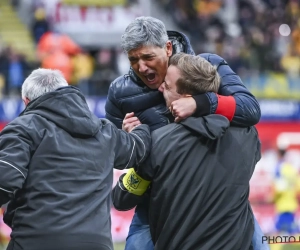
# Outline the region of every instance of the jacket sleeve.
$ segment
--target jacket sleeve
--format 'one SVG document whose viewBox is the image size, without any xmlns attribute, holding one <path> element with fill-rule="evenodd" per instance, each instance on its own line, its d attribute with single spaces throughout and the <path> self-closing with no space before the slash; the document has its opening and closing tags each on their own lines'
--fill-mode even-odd
<svg viewBox="0 0 300 250">
<path fill-rule="evenodd" d="M 32 146 L 33 142 L 23 126 L 16 124 L 11 123 L 4 128 L 0 134 L 0 207 L 14 197 L 14 193 L 18 190 L 21 189 L 26 178 L 28 170 L 27 167 L 29 164 L 31 157 Z"/>
<path fill-rule="evenodd" d="M 149 153 L 151 145 L 151 136 L 149 126 L 144 124 L 138 126 L 129 133 L 126 132 L 117 128 L 111 124 L 113 126 L 116 137 L 115 150 L 115 157 L 114 168 L 119 169 L 124 169 L 133 167 L 138 165 L 142 163 L 147 157 Z"/>
<path fill-rule="evenodd" d="M 232 70 L 227 63 L 223 58 L 215 54 L 204 53 L 199 55 L 204 58 L 208 61 L 213 65 L 217 67 L 218 72 L 221 78 L 221 83 L 218 94 L 210 92 L 206 93 L 208 99 L 210 104 L 210 114 L 216 113 L 225 115 L 230 120 L 232 124 L 240 126 L 250 126 L 254 125 L 258 123 L 260 119 L 261 113 L 259 104 L 256 99 L 243 84 L 239 76 L 234 72 Z M 232 96 L 234 100 L 230 97 L 228 96 Z M 229 118 L 232 117 L 232 120 Z"/>
<path fill-rule="evenodd" d="M 121 111 L 121 108 L 118 101 L 115 96 L 115 90 L 114 90 L 116 82 L 119 79 L 116 79 L 115 82 L 111 83 L 110 87 L 109 88 L 107 99 L 105 107 L 106 118 L 117 126 L 117 128 L 121 129 L 122 128 L 122 124 L 124 117 L 124 116 Z"/>
<path fill-rule="evenodd" d="M 153 179 L 156 173 L 155 168 L 155 155 L 158 155 L 155 152 L 155 148 L 152 146 L 151 152 L 145 161 L 141 164 L 134 167 L 135 170 L 131 171 L 130 170 L 125 174 L 121 175 L 117 184 L 113 189 L 112 194 L 112 198 L 113 204 L 116 209 L 121 211 L 125 211 L 129 210 L 133 208 L 140 203 L 146 198 L 149 198 L 149 194 L 151 193 L 150 183 Z"/>
<path fill-rule="evenodd" d="M 123 179 L 126 174 L 122 174 L 119 179 L 116 185 L 113 189 L 112 192 L 112 198 L 113 204 L 116 209 L 120 211 L 125 211 L 129 210 L 133 208 L 143 201 L 145 195 L 138 195 L 128 192 L 123 183 Z"/>
</svg>

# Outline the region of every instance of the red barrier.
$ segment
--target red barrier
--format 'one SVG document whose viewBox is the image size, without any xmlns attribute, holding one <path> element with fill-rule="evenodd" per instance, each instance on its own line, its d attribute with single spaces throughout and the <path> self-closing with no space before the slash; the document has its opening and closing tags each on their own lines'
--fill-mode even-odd
<svg viewBox="0 0 300 250">
<path fill-rule="evenodd" d="M 280 133 L 287 132 L 300 132 L 300 122 L 274 122 L 270 123 L 264 122 L 265 123 L 262 122 L 258 124 L 257 123 L 256 127 L 258 131 L 260 140 L 261 140 L 262 144 L 262 150 L 264 151 L 271 148 L 275 148 L 277 147 L 276 142 L 277 137 Z"/>
</svg>

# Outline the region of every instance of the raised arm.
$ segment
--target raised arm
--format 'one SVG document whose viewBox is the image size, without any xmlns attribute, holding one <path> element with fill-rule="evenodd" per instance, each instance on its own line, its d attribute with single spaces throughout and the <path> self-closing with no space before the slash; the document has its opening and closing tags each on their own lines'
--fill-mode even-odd
<svg viewBox="0 0 300 250">
<path fill-rule="evenodd" d="M 125 211 L 133 208 L 144 199 L 144 195 L 148 189 L 151 180 L 154 174 L 152 167 L 151 159 L 153 158 L 151 155 L 153 151 L 153 146 L 148 156 L 142 164 L 143 167 L 141 167 L 140 162 L 133 164 L 126 174 L 121 175 L 117 184 L 113 189 L 112 194 L 112 198 L 114 206 L 117 210 Z M 137 117 L 133 117 L 133 113 L 127 114 L 124 120 L 124 126 L 123 126 L 126 131 L 130 131 L 135 125 L 137 120 L 139 121 Z"/>
<path fill-rule="evenodd" d="M 204 53 L 199 55 L 204 58 L 212 64 L 216 66 L 219 74 L 221 78 L 221 84 L 219 89 L 218 94 L 213 93 L 209 92 L 205 94 L 209 102 L 209 113 L 211 114 L 215 113 L 224 115 L 230 120 L 232 124 L 240 126 L 250 126 L 254 125 L 258 123 L 260 119 L 261 113 L 259 104 L 256 99 L 243 84 L 239 76 L 234 72 L 232 70 L 227 63 L 223 58 L 215 54 Z M 201 109 L 200 102 L 197 106 L 197 110 Z M 197 97 L 195 97 L 196 103 L 197 101 Z"/>
<path fill-rule="evenodd" d="M 136 168 L 145 160 L 146 160 L 150 151 L 151 143 L 151 137 L 149 127 L 146 125 L 139 125 L 133 128 L 129 129 L 130 133 L 121 130 L 116 128 L 113 124 L 109 123 L 111 130 L 113 128 L 116 139 L 115 148 L 115 160 L 114 167 L 118 169 L 129 169 L 127 175 L 123 174 L 114 189 L 113 188 L 112 197 L 113 203 L 116 209 L 121 210 L 128 210 L 132 208 L 138 204 L 141 198 L 141 197 L 131 193 L 126 189 L 126 182 L 130 186 L 134 188 L 139 189 L 143 185 L 139 180 L 134 178 L 135 176 L 130 174 L 134 172 L 134 167 Z M 123 177 L 124 179 L 124 185 L 123 182 Z"/>
<path fill-rule="evenodd" d="M 122 130 L 117 129 L 115 125 L 105 119 L 103 119 L 104 126 L 109 126 L 108 129 L 111 129 L 114 136 L 115 143 L 114 144 L 114 152 L 115 157 L 114 168 L 119 169 L 124 169 L 133 167 L 138 165 L 142 163 L 147 157 L 150 151 L 151 143 L 151 136 L 149 126 L 144 124 L 137 126 L 128 133 Z"/>
</svg>

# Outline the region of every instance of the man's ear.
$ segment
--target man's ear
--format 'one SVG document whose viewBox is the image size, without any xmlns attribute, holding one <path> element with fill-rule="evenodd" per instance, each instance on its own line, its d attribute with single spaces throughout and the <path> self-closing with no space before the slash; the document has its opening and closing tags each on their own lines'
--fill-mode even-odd
<svg viewBox="0 0 300 250">
<path fill-rule="evenodd" d="M 173 50 L 172 44 L 170 40 L 168 40 L 166 44 L 166 48 L 167 56 L 170 57 L 171 57 Z"/>
<path fill-rule="evenodd" d="M 26 97 L 22 98 L 22 99 L 26 107 L 29 103 L 31 101 Z"/>
</svg>

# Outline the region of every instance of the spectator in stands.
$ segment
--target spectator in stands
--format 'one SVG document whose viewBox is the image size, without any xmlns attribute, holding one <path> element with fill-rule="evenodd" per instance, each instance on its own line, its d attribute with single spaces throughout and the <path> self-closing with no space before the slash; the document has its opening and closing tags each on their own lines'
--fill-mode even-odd
<svg viewBox="0 0 300 250">
<path fill-rule="evenodd" d="M 293 46 L 293 50 L 295 50 L 295 51 L 299 57 L 300 55 L 300 15 L 298 21 L 294 27 L 292 34 L 292 40 L 291 45 Z"/>
<path fill-rule="evenodd" d="M 164 80 L 168 66 L 169 59 L 174 53 L 183 52 L 190 54 L 195 54 L 187 37 L 183 34 L 178 32 L 172 31 L 167 32 L 164 25 L 160 20 L 150 17 L 139 17 L 134 20 L 126 29 L 122 37 L 122 47 L 127 54 L 131 65 L 129 73 L 116 79 L 110 86 L 108 97 L 106 104 L 106 117 L 121 128 L 126 113 L 134 112 L 141 122 L 149 125 L 151 130 L 153 131 L 167 124 L 171 121 L 179 121 L 192 115 L 201 116 L 213 113 L 221 114 L 225 116 L 234 124 L 241 126 L 250 126 L 256 124 L 260 117 L 260 109 L 256 100 L 253 96 L 245 87 L 238 76 L 233 72 L 224 59 L 216 55 L 207 53 L 199 55 L 218 68 L 218 71 L 221 76 L 221 86 L 218 93 L 231 96 L 222 96 L 211 92 L 178 100 L 166 107 L 161 94 L 157 89 Z M 149 200 L 145 200 L 144 202 L 138 205 L 130 228 L 126 244 L 126 249 L 130 250 L 139 249 L 153 249 L 153 244 L 151 240 L 148 222 L 148 212 Z M 169 108 L 172 112 L 173 116 L 167 112 Z M 239 105 L 243 106 L 242 110 Z"/>
<path fill-rule="evenodd" d="M 8 124 L 0 133 L 0 206 L 8 202 L 7 210 L 4 217 L 4 222 L 12 228 L 11 239 L 7 250 L 29 249 L 34 250 L 112 250 L 110 213 L 111 203 L 110 195 L 113 178 L 113 167 L 120 169 L 140 163 L 147 156 L 151 141 L 149 129 L 147 125 L 136 126 L 131 134 L 117 129 L 112 123 L 104 119 L 99 119 L 91 113 L 84 97 L 78 89 L 70 87 L 59 71 L 46 69 L 39 69 L 32 72 L 22 85 L 22 98 L 26 107 L 21 115 Z"/>
<path fill-rule="evenodd" d="M 36 44 L 38 44 L 39 41 L 42 36 L 50 30 L 49 24 L 46 18 L 46 14 L 44 9 L 40 7 L 35 10 L 33 23 L 32 26 L 32 33 Z"/>
<path fill-rule="evenodd" d="M 238 0 L 239 16 L 239 23 L 245 32 L 254 25 L 255 17 L 256 12 L 253 6 L 250 2 L 243 0 L 239 1 Z"/>
<path fill-rule="evenodd" d="M 300 75 L 300 59 L 299 55 L 297 55 L 295 48 L 292 46 L 291 45 L 288 52 L 286 55 L 285 54 L 281 60 L 282 68 L 284 69 L 285 73 L 287 73 L 289 77 L 296 79 L 298 79 Z"/>
<path fill-rule="evenodd" d="M 116 74 L 117 68 L 117 53 L 115 50 L 111 49 L 100 49 L 96 54 L 96 58 L 95 63 L 96 61 L 95 69 L 94 73 L 91 79 L 91 84 L 90 86 L 91 90 L 91 94 L 96 95 L 107 95 L 108 89 L 110 84 L 118 75 Z"/>
<path fill-rule="evenodd" d="M 87 52 L 86 51 L 82 51 L 82 52 L 76 55 L 72 58 L 73 72 L 73 77 L 71 83 L 79 88 L 84 95 L 91 95 L 95 94 L 91 89 L 90 79 L 94 71 L 94 65 L 95 65 L 93 57 Z"/>
<path fill-rule="evenodd" d="M 20 93 L 21 87 L 24 80 L 28 75 L 29 74 L 30 66 L 22 55 L 16 52 L 13 48 L 9 47 L 5 50 L 5 52 L 0 63 L 0 71 L 3 74 L 5 83 L 4 90 L 4 94 L 7 95 L 18 95 L 19 97 Z"/>
<path fill-rule="evenodd" d="M 295 214 L 299 207 L 297 196 L 298 194 L 299 176 L 297 168 L 292 164 L 285 158 L 286 154 L 286 149 L 278 148 L 278 163 L 276 167 L 274 182 L 274 199 L 276 211 L 277 215 L 276 228 L 279 234 L 288 234 L 292 235 L 299 232 L 295 220 Z"/>
<path fill-rule="evenodd" d="M 41 61 L 41 67 L 49 69 L 56 69 L 60 70 L 63 74 L 68 83 L 71 83 L 72 77 L 74 70 L 72 62 L 72 57 L 76 55 L 81 52 L 81 48 L 68 36 L 57 31 L 49 31 L 42 36 L 38 44 L 37 50 L 39 58 Z"/>
<path fill-rule="evenodd" d="M 194 5 L 196 10 L 198 14 L 198 15 L 203 16 L 210 16 L 215 14 L 219 11 L 221 7 L 222 1 L 218 0 L 196 0 L 198 1 L 194 1 Z"/>
</svg>

